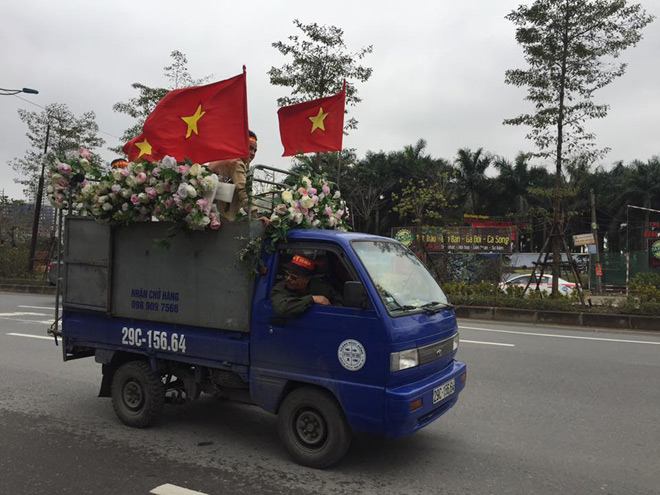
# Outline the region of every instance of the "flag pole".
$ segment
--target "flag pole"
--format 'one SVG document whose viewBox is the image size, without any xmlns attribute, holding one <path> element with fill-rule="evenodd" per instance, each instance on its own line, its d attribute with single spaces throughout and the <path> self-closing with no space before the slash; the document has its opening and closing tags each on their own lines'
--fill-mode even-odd
<svg viewBox="0 0 660 495">
<path fill-rule="evenodd" d="M 341 165 L 341 153 L 343 149 L 343 138 L 342 141 L 342 146 L 340 150 L 338 152 L 338 158 L 337 175 L 337 179 L 336 183 L 338 188 L 339 188 L 340 181 Z M 342 87 L 342 91 L 344 91 L 344 100 L 345 98 L 346 80 L 344 77 Z M 343 127 L 341 131 L 343 134 Z M 343 122 L 343 117 L 342 119 L 342 124 Z"/>
</svg>

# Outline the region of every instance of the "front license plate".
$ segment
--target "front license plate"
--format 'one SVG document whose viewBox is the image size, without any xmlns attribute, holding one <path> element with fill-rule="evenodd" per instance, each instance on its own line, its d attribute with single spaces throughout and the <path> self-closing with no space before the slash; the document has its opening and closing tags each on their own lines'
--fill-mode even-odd
<svg viewBox="0 0 660 495">
<path fill-rule="evenodd" d="M 450 379 L 452 380 L 446 382 L 433 390 L 433 402 L 434 404 L 444 399 L 455 392 L 455 379 Z"/>
</svg>

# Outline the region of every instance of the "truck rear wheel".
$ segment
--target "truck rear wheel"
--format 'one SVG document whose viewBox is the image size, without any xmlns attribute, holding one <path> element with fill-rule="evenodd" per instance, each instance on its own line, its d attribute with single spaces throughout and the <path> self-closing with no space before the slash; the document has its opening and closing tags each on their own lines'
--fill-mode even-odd
<svg viewBox="0 0 660 495">
<path fill-rule="evenodd" d="M 111 396 L 114 410 L 121 421 L 128 426 L 143 428 L 153 424 L 162 412 L 165 398 L 165 389 L 161 378 L 152 372 L 149 363 L 142 361 L 131 361 L 119 367 L 113 376 Z"/>
<path fill-rule="evenodd" d="M 294 391 L 285 398 L 280 408 L 278 419 L 278 428 L 280 436 L 290 454 L 300 464 L 314 468 L 326 468 L 340 460 L 348 449 L 351 439 L 351 431 L 346 421 L 342 410 L 333 396 L 328 392 L 311 388 L 301 388 Z"/>
</svg>

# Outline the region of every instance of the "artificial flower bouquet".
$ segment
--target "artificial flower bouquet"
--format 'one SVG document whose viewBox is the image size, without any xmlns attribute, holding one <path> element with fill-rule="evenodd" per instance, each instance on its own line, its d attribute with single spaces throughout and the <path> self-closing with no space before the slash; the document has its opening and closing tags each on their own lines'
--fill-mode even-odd
<svg viewBox="0 0 660 495">
<path fill-rule="evenodd" d="M 161 161 L 130 163 L 124 168 L 113 169 L 104 174 L 97 174 L 98 180 L 94 181 L 81 180 L 73 181 L 62 173 L 70 174 L 83 168 L 84 153 L 79 150 L 78 156 L 70 155 L 67 164 L 55 164 L 51 169 L 51 181 L 63 189 L 53 189 L 53 194 L 49 196 L 54 207 L 61 208 L 68 206 L 67 198 L 71 198 L 73 208 L 84 216 L 93 216 L 98 222 L 124 225 L 140 221 L 171 221 L 184 224 L 191 230 L 219 229 L 220 225 L 219 214 L 213 201 L 218 185 L 218 177 L 199 164 L 184 163 L 179 165 L 172 157 L 165 156 Z"/>
<path fill-rule="evenodd" d="M 273 243 L 286 238 L 286 232 L 291 228 L 312 228 L 342 230 L 348 230 L 347 220 L 349 216 L 349 211 L 338 189 L 334 189 L 324 176 L 300 176 L 293 185 L 280 189 L 275 196 L 273 212 L 270 217 L 270 223 L 266 231 L 267 235 L 272 239 Z"/>
</svg>

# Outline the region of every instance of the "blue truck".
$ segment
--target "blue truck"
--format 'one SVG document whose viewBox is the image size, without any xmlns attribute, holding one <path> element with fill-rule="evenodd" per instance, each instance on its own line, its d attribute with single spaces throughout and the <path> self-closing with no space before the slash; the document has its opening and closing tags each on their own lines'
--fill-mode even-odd
<svg viewBox="0 0 660 495">
<path fill-rule="evenodd" d="M 168 249 L 155 247 L 154 241 L 167 236 L 167 223 L 147 222 L 114 228 L 82 217 L 69 216 L 65 226 L 61 329 L 55 331 L 61 336 L 64 361 L 93 356 L 103 369 L 99 397 L 110 397 L 118 418 L 129 427 L 147 427 L 160 418 L 165 404 L 193 401 L 205 393 L 255 404 L 277 416 L 280 437 L 295 462 L 314 468 L 325 468 L 339 461 L 348 449 L 353 432 L 366 432 L 392 438 L 410 434 L 435 421 L 455 404 L 466 382 L 466 364 L 455 359 L 459 341 L 455 314 L 438 284 L 412 252 L 394 239 L 358 233 L 311 229 L 290 230 L 286 242 L 261 251 L 252 249 L 264 231 L 259 221 L 231 222 L 212 232 L 183 232 L 174 237 Z M 268 294 L 283 275 L 282 265 L 296 253 L 315 261 L 317 274 L 343 294 L 343 306 L 313 305 L 300 316 L 286 317 L 275 314 Z M 261 256 L 262 263 L 257 276 L 236 254 Z"/>
</svg>

